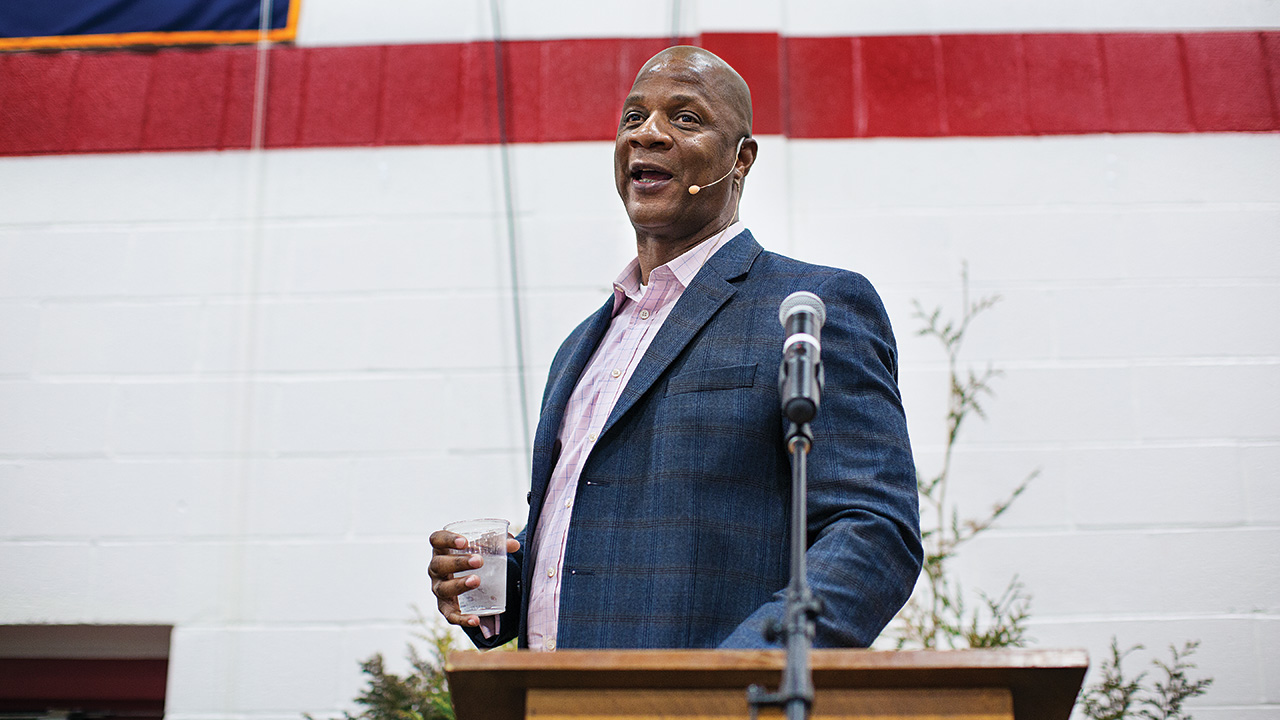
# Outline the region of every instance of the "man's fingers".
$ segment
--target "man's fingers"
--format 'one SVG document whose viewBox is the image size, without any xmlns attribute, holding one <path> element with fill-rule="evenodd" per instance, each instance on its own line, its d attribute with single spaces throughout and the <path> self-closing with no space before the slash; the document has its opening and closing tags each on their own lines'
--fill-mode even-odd
<svg viewBox="0 0 1280 720">
<path fill-rule="evenodd" d="M 456 554 L 456 550 L 465 550 L 468 546 L 466 538 L 461 535 L 444 530 L 431 533 L 429 540 L 433 550 L 433 556 L 427 567 L 428 574 L 432 579 L 432 592 L 438 597 L 438 610 L 448 623 L 461 626 L 474 627 L 480 625 L 478 616 L 460 613 L 457 595 L 479 586 L 480 578 L 474 575 L 457 578 L 454 574 L 483 566 L 483 558 L 476 554 Z M 515 541 L 509 540 L 508 547 Z"/>
<path fill-rule="evenodd" d="M 439 530 L 432 533 L 429 538 L 430 543 L 436 553 L 442 552 L 447 552 L 453 549 L 462 549 L 467 547 L 466 539 L 462 536 L 445 530 Z"/>
<path fill-rule="evenodd" d="M 478 618 L 474 621 L 471 620 L 477 616 L 469 615 L 465 615 L 460 612 L 459 606 L 455 600 L 446 600 L 442 598 L 438 603 L 438 610 L 448 623 L 458 625 L 466 625 L 473 626 L 478 624 Z"/>
<path fill-rule="evenodd" d="M 471 627 L 478 626 L 479 622 L 478 616 L 472 615 L 465 615 L 459 612 L 453 612 L 445 615 L 446 621 L 452 624 Z"/>
<path fill-rule="evenodd" d="M 481 567 L 483 563 L 482 555 L 441 555 L 433 557 L 428 566 L 428 575 L 435 579 L 442 580 L 449 579 L 450 575 L 460 572 Z"/>
<path fill-rule="evenodd" d="M 438 581 L 433 584 L 432 591 L 440 600 L 452 602 L 456 600 L 457 596 L 478 586 L 480 581 L 478 576 L 473 575 L 465 577 Z"/>
<path fill-rule="evenodd" d="M 518 540 L 513 537 L 509 537 L 507 541 L 507 550 L 508 554 L 514 553 L 518 551 L 521 546 Z"/>
<path fill-rule="evenodd" d="M 433 592 L 438 596 L 438 609 L 447 622 L 455 625 L 478 626 L 479 620 L 477 616 L 461 613 L 457 600 L 457 595 L 466 590 L 471 589 L 466 582 L 474 578 L 477 582 L 473 584 L 478 585 L 478 579 L 470 575 L 468 578 L 439 582 L 433 587 Z"/>
</svg>

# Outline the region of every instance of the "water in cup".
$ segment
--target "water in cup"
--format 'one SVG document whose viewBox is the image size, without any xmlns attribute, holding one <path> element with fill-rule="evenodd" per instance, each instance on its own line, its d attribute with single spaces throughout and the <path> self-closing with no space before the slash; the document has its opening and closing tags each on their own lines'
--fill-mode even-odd
<svg viewBox="0 0 1280 720">
<path fill-rule="evenodd" d="M 481 519 L 450 523 L 445 529 L 465 537 L 469 543 L 467 549 L 452 549 L 453 554 L 480 555 L 484 561 L 482 567 L 454 573 L 455 579 L 477 574 L 480 578 L 480 585 L 458 596 L 460 613 L 481 616 L 500 614 L 506 610 L 506 545 L 508 537 L 508 521 L 499 519 Z"/>
</svg>

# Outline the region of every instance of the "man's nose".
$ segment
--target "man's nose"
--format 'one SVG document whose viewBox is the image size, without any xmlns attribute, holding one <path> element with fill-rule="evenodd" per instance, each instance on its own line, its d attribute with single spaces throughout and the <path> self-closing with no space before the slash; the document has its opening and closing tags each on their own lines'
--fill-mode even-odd
<svg viewBox="0 0 1280 720">
<path fill-rule="evenodd" d="M 670 145 L 670 135 L 668 130 L 658 114 L 654 112 L 644 122 L 631 131 L 629 140 L 634 144 L 644 147 L 652 147 L 658 145 Z"/>
</svg>

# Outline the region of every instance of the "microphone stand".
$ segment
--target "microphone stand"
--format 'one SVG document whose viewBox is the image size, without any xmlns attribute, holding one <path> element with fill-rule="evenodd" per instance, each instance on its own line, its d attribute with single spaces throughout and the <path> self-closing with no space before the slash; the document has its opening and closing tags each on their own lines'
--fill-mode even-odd
<svg viewBox="0 0 1280 720">
<path fill-rule="evenodd" d="M 786 593 L 785 618 L 781 623 L 773 622 L 765 629 L 765 637 L 770 643 L 781 637 L 785 643 L 786 660 L 778 693 L 767 693 L 763 687 L 753 684 L 747 689 L 752 720 L 756 720 L 760 707 L 782 707 L 788 720 L 807 720 L 814 700 L 814 691 L 810 655 L 816 619 L 822 610 L 821 601 L 813 595 L 808 585 L 806 568 L 807 520 L 806 495 L 807 491 L 806 460 L 814 439 L 808 423 L 790 422 L 785 441 L 792 458 L 791 578 Z"/>
</svg>

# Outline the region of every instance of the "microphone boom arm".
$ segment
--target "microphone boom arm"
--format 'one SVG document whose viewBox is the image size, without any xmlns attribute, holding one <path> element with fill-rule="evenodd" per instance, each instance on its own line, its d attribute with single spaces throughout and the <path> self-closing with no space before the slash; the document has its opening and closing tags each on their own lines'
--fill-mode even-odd
<svg viewBox="0 0 1280 720">
<path fill-rule="evenodd" d="M 704 188 L 717 184 L 725 179 L 736 169 L 737 157 L 746 138 L 744 135 L 738 142 L 734 157 L 734 163 L 726 173 L 718 179 L 704 186 L 700 186 L 696 184 L 689 186 L 688 190 L 689 194 L 694 195 L 698 194 Z"/>
</svg>

